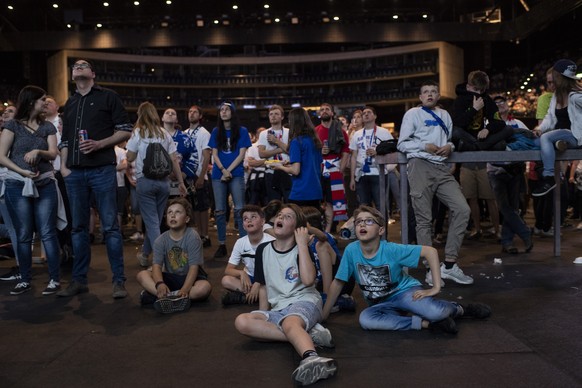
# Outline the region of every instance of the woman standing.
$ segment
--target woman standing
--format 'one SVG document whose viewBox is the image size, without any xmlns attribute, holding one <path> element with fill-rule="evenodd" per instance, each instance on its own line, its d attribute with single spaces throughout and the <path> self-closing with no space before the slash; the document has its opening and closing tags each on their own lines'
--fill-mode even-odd
<svg viewBox="0 0 582 388">
<path fill-rule="evenodd" d="M 289 198 L 289 202 L 294 203 L 300 206 L 312 206 L 320 209 L 323 196 L 320 183 L 322 156 L 321 152 L 322 144 L 306 111 L 302 108 L 295 108 L 289 112 L 289 123 L 290 131 L 289 138 L 290 142 L 289 153 L 290 160 L 288 165 L 273 166 L 273 168 L 281 170 L 292 175 L 292 186 Z"/>
<path fill-rule="evenodd" d="M 227 256 L 226 242 L 226 210 L 228 206 L 228 194 L 230 194 L 234 203 L 234 218 L 239 230 L 239 237 L 247 235 L 244 230 L 240 211 L 244 205 L 245 195 L 244 169 L 243 164 L 247 148 L 252 147 L 248 130 L 244 127 L 240 126 L 234 104 L 230 102 L 224 102 L 220 105 L 217 125 L 213 130 L 208 144 L 211 149 L 214 163 L 211 177 L 215 203 L 215 217 L 217 228 L 219 246 L 213 258 L 223 258 Z"/>
<path fill-rule="evenodd" d="M 37 86 L 26 86 L 19 93 L 16 113 L 13 120 L 5 122 L 0 137 L 0 164 L 8 168 L 5 178 L 4 187 L 5 202 L 16 232 L 19 267 L 21 279 L 9 294 L 17 295 L 31 290 L 32 239 L 35 228 L 39 232 L 42 243 L 45 248 L 50 278 L 48 285 L 42 294 L 47 295 L 56 293 L 60 288 L 60 250 L 56 231 L 58 207 L 57 187 L 51 162 L 58 154 L 56 135 L 57 130 L 53 124 L 44 120 L 43 113 L 46 102 L 46 92 Z"/>
<path fill-rule="evenodd" d="M 136 161 L 135 171 L 137 179 L 136 190 L 141 215 L 146 227 L 146 232 L 142 252 L 138 253 L 137 258 L 141 267 L 146 267 L 150 264 L 148 258 L 152 250 L 153 244 L 160 234 L 160 226 L 163 219 L 170 190 L 169 177 L 158 179 L 150 179 L 143 175 L 144 163 L 148 147 L 152 143 L 160 143 L 172 159 L 173 171 L 178 180 L 181 196 L 185 196 L 187 191 L 183 181 L 178 160 L 176 154 L 176 146 L 171 137 L 161 126 L 160 118 L 153 103 L 145 102 L 138 107 L 138 118 L 131 137 L 127 144 L 127 162 Z"/>
</svg>

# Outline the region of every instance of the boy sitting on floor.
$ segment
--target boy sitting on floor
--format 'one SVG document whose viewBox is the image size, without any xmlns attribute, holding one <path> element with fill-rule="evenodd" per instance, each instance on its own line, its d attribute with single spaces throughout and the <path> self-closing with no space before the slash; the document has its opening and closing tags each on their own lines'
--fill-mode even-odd
<svg viewBox="0 0 582 388">
<path fill-rule="evenodd" d="M 254 281 L 255 261 L 255 251 L 258 245 L 276 239 L 272 236 L 263 232 L 263 227 L 265 223 L 265 215 L 262 209 L 256 205 L 246 205 L 241 210 L 242 222 L 247 235 L 238 239 L 235 243 L 222 280 L 222 285 L 227 291 L 222 298 L 223 305 L 239 304 L 246 303 L 252 304 L 258 302 L 260 285 Z"/>
<path fill-rule="evenodd" d="M 462 316 L 483 319 L 490 316 L 491 310 L 487 305 L 478 303 L 465 305 L 433 298 L 441 289 L 438 253 L 436 249 L 426 246 L 394 244 L 381 239 L 386 222 L 381 213 L 376 209 L 366 206 L 360 206 L 354 213 L 357 241 L 347 246 L 335 278 L 331 285 L 323 312 L 324 320 L 328 317 L 333 306 L 345 283 L 353 276 L 363 292 L 363 296 L 370 306 L 362 311 L 359 318 L 361 327 L 366 330 L 418 330 L 430 328 L 438 328 L 453 335 L 459 332 L 454 319 Z M 423 258 L 427 261 L 433 274 L 433 286 L 429 289 L 423 289 L 418 281 L 404 271 L 404 267 L 416 268 Z"/>
<path fill-rule="evenodd" d="M 212 289 L 211 285 L 207 279 L 207 275 L 201 266 L 203 263 L 202 242 L 196 231 L 188 225 L 191 220 L 192 209 L 190 203 L 185 198 L 178 198 L 170 201 L 166 214 L 166 220 L 169 230 L 160 235 L 154 242 L 153 263 L 151 270 L 143 270 L 138 273 L 137 279 L 144 289 L 140 297 L 142 305 L 154 303 L 154 307 L 158 310 L 160 299 L 168 297 L 173 290 L 177 296 L 194 301 L 206 300 L 209 296 Z"/>
<path fill-rule="evenodd" d="M 257 249 L 255 261 L 255 281 L 261 284 L 259 304 L 260 310 L 239 315 L 235 321 L 235 326 L 240 333 L 258 340 L 289 342 L 293 345 L 298 354 L 302 356 L 302 360 L 292 375 L 295 381 L 303 385 L 307 385 L 334 375 L 337 369 L 335 360 L 319 356 L 315 350 L 314 340 L 320 346 L 333 347 L 331 336 L 328 330 L 317 324 L 321 318 L 321 296 L 314 286 L 316 271 L 308 245 L 309 237 L 305 218 L 298 205 L 291 204 L 283 206 L 274 225 L 275 240 L 260 245 Z"/>
</svg>

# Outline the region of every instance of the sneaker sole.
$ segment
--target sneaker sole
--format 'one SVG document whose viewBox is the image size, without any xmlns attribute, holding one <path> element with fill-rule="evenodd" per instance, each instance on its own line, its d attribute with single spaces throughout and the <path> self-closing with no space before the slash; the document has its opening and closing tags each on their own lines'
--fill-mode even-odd
<svg viewBox="0 0 582 388">
<path fill-rule="evenodd" d="M 337 364 L 335 360 L 331 360 L 321 363 L 312 363 L 299 368 L 293 372 L 292 376 L 295 381 L 304 386 L 312 384 L 320 380 L 329 378 L 334 375 L 337 370 Z"/>
<path fill-rule="evenodd" d="M 159 299 L 154 303 L 154 309 L 158 312 L 164 314 L 168 314 L 177 312 L 184 311 L 190 307 L 191 302 L 189 298 L 179 298 L 175 299 L 167 298 Z"/>
<path fill-rule="evenodd" d="M 42 292 L 43 297 L 44 296 L 51 295 L 55 294 L 61 290 L 59 289 L 52 291 L 46 291 L 46 290 Z"/>
<path fill-rule="evenodd" d="M 31 288 L 29 288 L 24 290 L 18 291 L 10 291 L 10 295 L 18 295 L 31 291 Z"/>
</svg>

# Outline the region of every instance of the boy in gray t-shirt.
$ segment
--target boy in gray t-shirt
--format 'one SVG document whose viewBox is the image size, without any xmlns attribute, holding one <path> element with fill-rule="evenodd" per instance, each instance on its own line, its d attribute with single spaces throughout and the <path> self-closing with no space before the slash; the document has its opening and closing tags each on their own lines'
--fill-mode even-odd
<svg viewBox="0 0 582 388">
<path fill-rule="evenodd" d="M 153 264 L 151 270 L 144 270 L 138 273 L 137 279 L 144 289 L 141 294 L 141 305 L 154 303 L 156 299 L 167 297 L 171 291 L 182 297 L 187 297 L 191 300 L 196 301 L 206 300 L 213 289 L 207 279 L 207 275 L 201 266 L 203 262 L 202 243 L 198 234 L 189 226 L 192 209 L 190 204 L 185 198 L 177 198 L 169 202 L 166 214 L 166 221 L 169 229 L 157 238 L 154 243 L 154 249 Z"/>
</svg>

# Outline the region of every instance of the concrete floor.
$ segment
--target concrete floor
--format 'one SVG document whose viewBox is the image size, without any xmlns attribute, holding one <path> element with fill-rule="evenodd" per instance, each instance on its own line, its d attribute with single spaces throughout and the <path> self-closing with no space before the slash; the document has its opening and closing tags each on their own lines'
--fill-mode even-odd
<svg viewBox="0 0 582 388">
<path fill-rule="evenodd" d="M 165 316 L 139 306 L 139 286 L 134 277 L 140 269 L 135 258 L 138 245 L 128 241 L 125 246 L 128 299 L 112 300 L 110 274 L 103 244 L 93 244 L 93 260 L 89 278 L 90 292 L 73 298 L 42 297 L 41 293 L 48 281 L 44 265 L 34 265 L 33 291 L 19 296 L 8 295 L 13 282 L 0 282 L 0 387 L 169 387 L 186 385 L 204 387 L 279 387 L 294 386 L 290 375 L 300 360 L 289 344 L 255 342 L 237 333 L 233 324 L 236 315 L 252 310 L 250 306 L 222 307 L 220 279 L 227 260 L 212 260 L 216 245 L 205 250 L 205 266 L 214 288 L 209 301 L 192 306 L 188 312 Z M 552 238 L 536 238 L 533 251 L 528 254 L 509 255 L 500 253 L 500 246 L 493 238 L 465 242 L 461 254 L 461 267 L 476 279 L 474 286 L 459 286 L 449 281 L 441 294 L 442 298 L 464 302 L 479 301 L 490 304 L 495 312 L 487 321 L 460 320 L 457 337 L 437 332 L 364 332 L 358 325 L 357 313 L 335 313 L 325 325 L 332 331 L 336 349 L 320 351 L 321 355 L 335 358 L 339 362 L 336 377 L 316 383 L 319 387 L 427 387 L 582 387 L 582 339 L 579 322 L 582 317 L 582 265 L 572 264 L 573 259 L 581 255 L 582 231 L 570 228 L 563 230 L 562 256 L 554 258 Z M 390 225 L 389 239 L 399 241 L 399 224 Z M 358 312 L 365 306 L 357 288 L 354 292 Z M 0 261 L 0 269 L 2 273 L 14 264 L 10 261 Z M 412 274 L 423 280 L 424 271 L 411 270 Z M 501 258 L 504 264 L 494 265 L 493 258 Z M 236 237 L 230 235 L 229 247 Z M 71 275 L 64 273 L 65 282 Z"/>
</svg>

